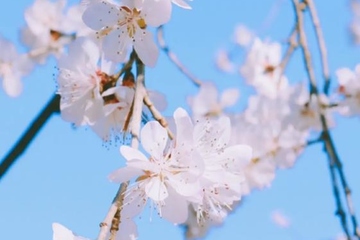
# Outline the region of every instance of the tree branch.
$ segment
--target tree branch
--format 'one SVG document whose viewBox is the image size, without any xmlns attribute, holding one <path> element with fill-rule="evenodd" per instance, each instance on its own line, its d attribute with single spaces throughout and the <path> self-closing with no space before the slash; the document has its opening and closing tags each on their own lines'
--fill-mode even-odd
<svg viewBox="0 0 360 240">
<path fill-rule="evenodd" d="M 174 136 L 168 125 L 167 121 L 166 120 L 156 108 L 150 99 L 147 93 L 146 94 L 144 97 L 144 105 L 146 105 L 150 111 L 154 119 L 158 121 L 161 125 L 163 127 L 167 130 L 168 135 L 171 140 L 174 139 Z"/>
<path fill-rule="evenodd" d="M 33 121 L 25 132 L 1 162 L 0 167 L 0 181 L 2 178 L 10 168 L 19 158 L 25 151 L 31 143 L 32 141 L 40 131 L 42 127 L 46 124 L 47 120 L 55 113 L 60 113 L 60 96 L 55 94 L 43 109 Z"/>
<path fill-rule="evenodd" d="M 297 27 L 295 26 L 291 33 L 289 38 L 288 39 L 288 47 L 284 56 L 283 57 L 281 62 L 279 66 L 281 73 L 280 72 L 280 77 L 282 76 L 289 61 L 294 51 L 297 47 L 298 45 L 297 40 L 297 36 L 298 32 L 297 31 Z"/>
<path fill-rule="evenodd" d="M 305 0 L 305 2 L 310 10 L 310 14 L 312 19 L 312 23 L 316 33 L 316 37 L 318 44 L 321 57 L 322 69 L 322 71 L 323 77 L 325 81 L 324 88 L 324 94 L 328 94 L 330 86 L 331 81 L 330 76 L 328 63 L 327 50 L 323 34 L 316 8 L 314 4 L 313 0 Z"/>
<path fill-rule="evenodd" d="M 346 214 L 343 209 L 340 199 L 340 195 L 338 189 L 336 177 L 334 170 L 334 165 L 340 177 L 341 182 L 347 201 L 347 205 L 348 211 L 351 217 L 354 229 L 354 236 L 359 237 L 359 232 L 357 222 L 352 204 L 351 193 L 350 189 L 346 181 L 345 175 L 342 169 L 342 164 L 332 140 L 327 123 L 321 104 L 318 88 L 317 88 L 315 76 L 311 60 L 311 55 L 307 43 L 306 35 L 304 27 L 303 14 L 302 9 L 303 11 L 304 4 L 299 2 L 298 0 L 293 0 L 293 4 L 296 15 L 296 19 L 300 45 L 303 53 L 305 65 L 310 83 L 311 95 L 314 94 L 317 99 L 320 111 L 320 119 L 322 126 L 322 136 L 326 153 L 328 157 L 331 176 L 332 179 L 333 191 L 337 207 L 337 214 L 340 218 L 340 220 L 343 230 L 349 240 L 350 236 L 346 220 Z"/>
<path fill-rule="evenodd" d="M 179 60 L 175 54 L 173 53 L 167 45 L 164 38 L 164 34 L 163 25 L 162 25 L 157 28 L 157 41 L 162 51 L 166 54 L 169 59 L 185 76 L 192 81 L 194 85 L 198 87 L 201 85 L 202 81 L 194 76 Z"/>
</svg>

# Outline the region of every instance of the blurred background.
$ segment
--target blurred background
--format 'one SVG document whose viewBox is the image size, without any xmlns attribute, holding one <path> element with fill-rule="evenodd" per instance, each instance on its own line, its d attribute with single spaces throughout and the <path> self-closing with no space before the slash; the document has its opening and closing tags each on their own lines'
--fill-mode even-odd
<svg viewBox="0 0 360 240">
<path fill-rule="evenodd" d="M 78 234 L 94 239 L 99 231 L 98 225 L 103 219 L 117 190 L 118 186 L 109 182 L 106 175 L 125 164 L 118 150 L 121 142 L 104 143 L 90 129 L 73 127 L 57 115 L 50 119 L 25 152 L 0 182 L 0 239 L 52 239 L 52 222 L 59 222 Z M 335 213 L 335 203 L 330 182 L 327 160 L 320 144 L 307 148 L 292 169 L 279 170 L 271 188 L 255 192 L 246 198 L 235 212 L 229 216 L 222 226 L 212 229 L 206 239 L 212 240 L 233 239 L 260 240 L 264 239 L 279 240 L 334 240 L 341 235 L 341 227 Z M 239 24 L 245 25 L 261 38 L 280 42 L 284 45 L 294 25 L 294 17 L 291 0 L 217 1 L 194 0 L 190 4 L 194 8 L 190 11 L 174 7 L 172 19 L 165 27 L 165 38 L 168 44 L 190 71 L 203 80 L 213 81 L 220 90 L 232 87 L 240 87 L 241 95 L 239 103 L 230 110 L 239 112 L 246 105 L 248 96 L 254 92 L 243 81 L 237 70 L 232 74 L 225 74 L 215 67 L 215 56 L 219 49 L 233 50 L 234 46 L 234 29 Z M 10 98 L 0 89 L 0 157 L 4 157 L 56 90 L 56 59 L 50 58 L 45 65 L 38 66 L 32 74 L 24 78 L 24 92 L 17 98 Z M 349 1 L 318 1 L 316 3 L 328 49 L 331 74 L 335 83 L 335 70 L 341 67 L 353 69 L 360 59 L 360 49 L 352 44 L 349 29 L 352 17 Z M 332 131 L 336 146 L 344 164 L 344 168 L 352 193 L 354 204 L 360 218 L 360 147 L 360 128 L 359 119 L 336 116 L 336 126 Z M 170 116 L 177 107 L 188 108 L 186 97 L 197 93 L 198 89 L 171 64 L 162 52 L 157 65 L 154 69 L 146 69 L 147 88 L 159 91 L 167 96 L 168 106 L 164 114 Z M 0 34 L 15 43 L 20 52 L 26 51 L 19 39 L 19 29 L 25 25 L 24 10 L 32 4 L 32 0 L 4 1 L 0 10 Z M 150 211 L 146 211 L 138 219 L 139 239 L 174 240 L 183 239 L 184 230 L 158 218 L 154 213 L 150 222 Z M 300 51 L 296 51 L 285 73 L 291 82 L 307 81 Z M 310 46 L 314 53 L 314 62 L 319 80 L 321 67 L 312 28 L 307 24 Z M 282 228 L 272 220 L 273 213 L 280 212 L 288 218 L 290 226 Z M 234 53 L 240 64 L 245 53 L 237 49 Z M 69 6 L 79 1 L 71 0 Z"/>
</svg>

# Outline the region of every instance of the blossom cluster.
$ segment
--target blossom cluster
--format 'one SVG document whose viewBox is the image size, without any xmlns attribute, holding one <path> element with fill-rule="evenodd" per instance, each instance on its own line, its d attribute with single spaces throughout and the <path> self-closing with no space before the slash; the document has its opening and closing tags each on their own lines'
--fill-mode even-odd
<svg viewBox="0 0 360 240">
<path fill-rule="evenodd" d="M 21 29 L 21 41 L 30 49 L 28 53 L 22 55 L 17 53 L 14 46 L 9 46 L 8 52 L 2 52 L 0 73 L 6 93 L 11 96 L 18 96 L 22 89 L 20 78 L 30 72 L 31 67 L 23 65 L 25 61 L 29 65 L 44 63 L 50 54 L 59 59 L 65 51 L 68 44 L 78 37 L 85 37 L 95 42 L 100 49 L 101 56 L 107 60 L 116 63 L 124 63 L 129 57 L 130 49 L 134 48 L 138 55 L 145 65 L 155 67 L 159 53 L 149 27 L 157 27 L 166 23 L 171 19 L 172 3 L 186 9 L 192 9 L 184 0 L 150 0 L 142 1 L 124 0 L 117 2 L 110 0 L 85 0 L 78 4 L 66 9 L 66 0 L 51 1 L 47 0 L 35 0 L 34 4 L 25 11 L 26 26 Z M 12 45 L 6 40 L 1 40 L 1 45 Z M 22 59 L 17 59 L 19 54 Z"/>
<path fill-rule="evenodd" d="M 249 146 L 239 144 L 235 145 L 230 143 L 231 130 L 230 119 L 226 117 L 215 120 L 205 119 L 194 124 L 185 110 L 179 108 L 173 113 L 176 127 L 176 139 L 168 143 L 167 131 L 156 121 L 148 122 L 141 131 L 141 144 L 149 156 L 146 156 L 138 150 L 125 146 L 120 147 L 121 153 L 127 161 L 127 166 L 112 173 L 110 179 L 116 182 L 125 182 L 136 177 L 135 183 L 128 190 L 126 195 L 131 201 L 124 203 L 126 208 L 130 208 L 137 212 L 142 209 L 149 198 L 158 209 L 159 215 L 174 223 L 184 223 L 188 218 L 188 206 L 193 207 L 196 213 L 197 222 L 200 224 L 205 221 L 218 221 L 227 215 L 227 210 L 235 201 L 239 201 L 243 193 L 242 183 L 244 182 L 244 169 L 251 159 L 252 151 Z"/>
</svg>

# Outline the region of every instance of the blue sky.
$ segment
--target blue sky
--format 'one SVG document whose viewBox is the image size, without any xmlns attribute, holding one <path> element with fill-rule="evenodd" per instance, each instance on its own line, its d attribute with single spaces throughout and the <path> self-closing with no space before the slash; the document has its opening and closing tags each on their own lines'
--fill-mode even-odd
<svg viewBox="0 0 360 240">
<path fill-rule="evenodd" d="M 51 223 L 59 222 L 81 235 L 93 238 L 97 236 L 99 224 L 105 215 L 117 189 L 116 185 L 109 182 L 106 177 L 110 172 L 124 164 L 118 150 L 119 144 L 104 144 L 91 130 L 83 128 L 75 129 L 55 115 L 46 125 L 29 148 L 0 183 L 0 231 L 2 239 L 51 239 L 52 234 Z M 232 239 L 260 240 L 264 239 L 285 240 L 331 240 L 342 231 L 338 220 L 334 215 L 335 209 L 326 158 L 320 145 L 315 145 L 306 150 L 293 169 L 279 171 L 270 189 L 255 192 L 245 199 L 235 213 L 230 215 L 222 227 L 212 230 L 207 239 L 213 240 Z M 218 72 L 214 66 L 214 55 L 219 48 L 230 48 L 233 30 L 237 23 L 243 23 L 258 33 L 260 37 L 284 42 L 292 29 L 294 18 L 290 1 L 282 0 L 233 1 L 229 0 L 217 1 L 194 0 L 192 12 L 174 7 L 173 19 L 165 28 L 166 39 L 171 48 L 193 73 L 202 79 L 212 81 L 221 89 L 235 86 L 241 89 L 241 102 L 235 110 L 245 104 L 249 91 L 238 75 L 228 75 Z M 51 58 L 46 65 L 40 66 L 29 76 L 24 79 L 24 93 L 19 97 L 13 100 L 0 91 L 0 108 L 2 112 L 0 120 L 0 156 L 4 156 L 55 91 L 55 61 Z M 315 1 L 322 23 L 329 54 L 329 61 L 332 77 L 337 68 L 345 66 L 352 68 L 359 62 L 360 50 L 350 44 L 350 39 L 347 30 L 351 17 L 347 1 Z M 337 147 L 344 164 L 344 169 L 353 192 L 354 205 L 360 210 L 360 179 L 358 175 L 360 150 L 358 146 L 360 131 L 359 118 L 345 119 L 337 116 L 337 126 L 332 132 Z M 166 94 L 168 101 L 168 107 L 165 113 L 169 115 L 179 106 L 186 108 L 186 96 L 195 94 L 197 90 L 162 54 L 156 68 L 147 70 L 147 86 Z M 23 51 L 18 38 L 19 29 L 24 25 L 23 11 L 32 4 L 31 0 L 5 1 L 0 9 L 0 34 L 16 43 L 18 49 Z M 150 216 L 147 210 L 139 221 L 140 239 L 173 240 L 182 239 L 182 230 L 163 220 L 155 218 L 150 222 Z M 286 73 L 292 82 L 305 80 L 306 76 L 299 51 L 294 56 Z M 278 208 L 291 219 L 293 227 L 289 230 L 280 229 L 271 222 L 270 213 Z M 316 52 L 315 57 L 315 68 L 320 79 L 320 63 Z M 310 37 L 309 42 L 312 49 L 316 47 L 315 37 Z M 273 17 L 269 15 L 270 10 L 275 6 L 276 11 Z M 308 25 L 307 31 L 312 34 L 312 29 Z"/>
</svg>

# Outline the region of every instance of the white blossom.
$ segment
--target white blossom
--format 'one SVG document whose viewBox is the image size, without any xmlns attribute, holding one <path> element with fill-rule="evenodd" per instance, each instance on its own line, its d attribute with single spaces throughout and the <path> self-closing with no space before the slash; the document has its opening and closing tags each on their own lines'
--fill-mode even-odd
<svg viewBox="0 0 360 240">
<path fill-rule="evenodd" d="M 348 68 L 342 68 L 337 70 L 336 73 L 338 79 L 339 85 L 338 92 L 344 99 L 339 103 L 342 108 L 342 113 L 346 115 L 360 115 L 360 64 L 358 64 L 353 71 Z"/>
<path fill-rule="evenodd" d="M 233 88 L 227 89 L 223 91 L 220 97 L 218 91 L 216 87 L 213 83 L 209 82 L 205 82 L 201 84 L 199 92 L 196 96 L 188 98 L 188 101 L 191 106 L 194 117 L 194 119 L 198 119 L 204 117 L 217 116 L 222 114 L 225 109 L 234 105 L 237 101 L 239 97 L 239 89 Z"/>
<path fill-rule="evenodd" d="M 281 45 L 276 42 L 264 42 L 257 38 L 256 38 L 253 43 L 251 48 L 246 58 L 244 65 L 240 68 L 240 72 L 245 79 L 247 83 L 255 87 L 258 93 L 269 97 L 276 98 L 278 94 L 282 89 L 286 89 L 288 85 L 288 81 L 286 77 L 280 73 L 283 73 L 279 66 L 281 61 Z"/>
<path fill-rule="evenodd" d="M 250 45 L 254 38 L 254 33 L 253 33 L 244 25 L 240 24 L 236 26 L 234 33 L 234 42 L 239 45 L 243 47 L 248 47 L 246 46 Z"/>
<path fill-rule="evenodd" d="M 98 65 L 100 61 L 100 52 L 96 44 L 87 39 L 79 38 L 69 46 L 69 54 L 62 56 L 59 62 L 60 73 L 58 77 L 58 92 L 61 96 L 60 108 L 62 118 L 77 125 L 88 125 L 101 137 L 107 141 L 111 135 L 112 131 L 121 132 L 133 98 L 134 92 L 132 88 L 126 86 L 116 85 L 117 80 L 111 77 L 114 72 L 114 65 L 110 62 L 102 60 L 100 66 Z"/>
<path fill-rule="evenodd" d="M 20 95 L 22 91 L 23 87 L 22 83 L 21 78 L 29 73 L 32 69 L 33 65 L 27 55 L 23 54 L 22 55 L 18 53 L 14 45 L 14 44 L 3 38 L 0 38 L 0 47 L 1 51 L 0 56 L 0 80 L 2 80 L 2 85 L 4 90 L 8 95 L 12 97 L 16 97 Z"/>
<path fill-rule="evenodd" d="M 319 94 L 319 98 L 314 94 L 310 95 L 310 94 L 306 86 L 302 84 L 297 84 L 291 91 L 291 95 L 289 98 L 289 105 L 292 113 L 288 117 L 288 121 L 295 126 L 298 130 L 306 130 L 310 129 L 312 130 L 319 131 L 322 129 L 322 125 L 320 117 L 320 113 L 323 113 L 329 127 L 334 127 L 335 123 L 332 116 L 332 112 L 335 110 L 325 107 L 329 105 L 329 101 L 328 97 L 323 94 Z"/>
<path fill-rule="evenodd" d="M 120 5 L 111 3 L 106 1 L 98 1 L 88 5 L 83 15 L 83 20 L 87 26 L 98 32 L 99 38 L 103 38 L 102 48 L 106 58 L 113 61 L 124 62 L 128 54 L 129 49 L 133 46 L 139 57 L 145 65 L 154 67 L 156 63 L 159 54 L 158 49 L 154 42 L 153 37 L 151 32 L 147 30 L 147 26 L 157 27 L 169 21 L 171 12 L 171 2 L 167 0 L 152 0 L 142 1 L 122 0 Z"/>
<path fill-rule="evenodd" d="M 66 4 L 66 0 L 59 0 L 55 1 L 45 0 L 36 0 L 31 7 L 28 8 L 25 12 L 25 18 L 27 25 L 26 27 L 22 29 L 22 40 L 31 50 L 30 54 L 32 58 L 41 63 L 43 63 L 48 55 L 52 53 L 58 57 L 64 51 L 64 46 L 73 40 L 77 25 L 70 22 L 64 12 Z"/>
<path fill-rule="evenodd" d="M 202 167 L 201 159 L 191 147 L 191 136 L 179 134 L 175 146 L 168 143 L 168 138 L 166 130 L 156 121 L 150 121 L 145 125 L 141 131 L 141 140 L 142 146 L 150 155 L 150 159 L 138 150 L 125 146 L 120 147 L 121 154 L 127 159 L 127 167 L 118 169 L 109 176 L 111 180 L 117 182 L 124 182 L 137 177 L 134 185 L 129 188 L 127 194 L 131 200 L 124 206 L 137 214 L 141 210 L 149 198 L 156 204 L 160 216 L 165 218 L 174 223 L 182 223 L 187 219 L 188 213 L 188 205 L 186 197 L 199 192 L 199 187 L 196 180 L 201 171 Z M 175 120 L 179 126 L 188 120 L 184 117 L 181 112 L 175 112 L 174 115 Z"/>
<path fill-rule="evenodd" d="M 231 61 L 229 57 L 229 53 L 222 49 L 218 51 L 216 57 L 215 62 L 218 69 L 224 72 L 230 73 L 233 72 L 235 66 L 234 65 L 232 61 Z"/>
</svg>

